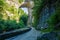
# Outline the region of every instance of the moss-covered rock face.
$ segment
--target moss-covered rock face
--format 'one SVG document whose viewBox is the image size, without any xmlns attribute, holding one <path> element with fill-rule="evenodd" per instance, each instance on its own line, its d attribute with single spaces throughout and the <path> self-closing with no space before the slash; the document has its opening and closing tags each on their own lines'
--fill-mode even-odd
<svg viewBox="0 0 60 40">
<path fill-rule="evenodd" d="M 36 1 L 38 0 L 34 0 L 34 3 L 35 5 L 33 9 L 33 13 L 34 21 L 33 26 L 38 27 L 36 26 L 40 26 L 37 28 L 43 27 L 44 29 L 45 25 L 47 27 L 48 26 L 47 30 L 46 31 L 49 29 L 49 32 L 51 30 L 52 31 L 53 30 L 55 25 L 59 23 L 57 22 L 60 22 L 60 15 L 59 17 L 60 13 L 60 2 L 59 4 L 60 1 L 58 0 L 46 0 L 48 1 L 40 0 Z M 43 20 L 44 20 L 44 21 L 43 22 Z"/>
<path fill-rule="evenodd" d="M 59 31 L 60 27 L 60 7 L 59 3 L 60 5 L 59 1 L 60 0 L 58 0 L 55 5 L 55 13 L 49 18 L 47 22 L 49 25 L 49 27 L 46 29 L 50 30 L 48 28 L 51 27 L 49 28 L 53 30 L 50 31 Z"/>
<path fill-rule="evenodd" d="M 59 34 L 58 36 L 59 32 L 55 33 L 57 32 L 52 32 L 45 34 L 41 37 L 38 37 L 37 40 L 60 40 L 59 38 L 60 36 Z"/>
<path fill-rule="evenodd" d="M 34 23 L 33 23 L 36 28 L 38 26 L 36 25 L 41 25 L 41 27 L 47 25 L 46 21 L 49 17 L 55 10 L 55 9 L 52 5 L 55 1 L 52 2 L 52 1 L 48 0 L 47 1 L 43 0 L 37 0 L 39 1 L 35 0 L 34 1 L 34 3 L 35 5 L 33 9 L 33 13 L 34 19 Z M 51 5 L 51 1 L 52 3 Z"/>
<path fill-rule="evenodd" d="M 38 23 L 40 12 L 42 10 L 40 10 L 43 5 L 43 0 L 34 0 L 34 3 L 35 5 L 33 9 L 33 13 L 34 21 L 33 25 L 36 27 Z"/>
<path fill-rule="evenodd" d="M 38 37 L 37 40 L 60 40 L 60 0 L 49 0 L 49 2 L 46 3 L 44 6 L 43 5 L 46 2 L 46 0 L 44 1 L 43 0 L 39 0 L 37 1 L 37 0 L 34 0 L 35 4 L 34 8 L 33 8 L 34 23 L 33 23 L 35 27 L 37 27 L 37 24 L 39 27 L 38 28 L 40 28 L 41 27 L 41 25 L 45 27 L 46 22 L 48 24 L 48 27 L 47 28 L 40 31 L 43 31 L 45 33 L 45 32 L 49 32 L 50 33 L 44 34 L 42 37 Z M 50 4 L 52 2 L 52 4 Z M 46 5 L 48 6 L 46 7 Z M 57 24 L 59 24 L 58 26 Z M 49 16 L 46 16 L 49 15 Z M 50 1 L 52 1 L 50 2 Z M 45 18 L 45 17 L 47 17 Z M 45 20 L 43 21 L 43 20 Z M 48 1 L 48 0 L 47 0 Z M 46 13 L 45 12 L 46 12 Z M 44 13 L 45 13 L 45 14 Z M 45 16 L 44 15 L 45 15 Z M 44 16 L 44 17 L 43 16 Z M 45 19 L 46 19 L 46 20 Z M 38 24 L 39 24 L 39 25 Z M 39 25 L 40 25 L 40 26 Z M 57 25 L 57 26 L 56 26 Z"/>
</svg>

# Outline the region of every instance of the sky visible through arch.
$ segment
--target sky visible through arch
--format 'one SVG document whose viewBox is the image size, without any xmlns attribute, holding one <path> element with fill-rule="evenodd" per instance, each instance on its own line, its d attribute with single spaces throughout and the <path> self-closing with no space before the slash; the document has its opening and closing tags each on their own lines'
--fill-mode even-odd
<svg viewBox="0 0 60 40">
<path fill-rule="evenodd" d="M 25 11 L 23 12 L 26 12 L 28 15 L 28 9 L 27 8 L 23 8 L 21 9 Z"/>
</svg>

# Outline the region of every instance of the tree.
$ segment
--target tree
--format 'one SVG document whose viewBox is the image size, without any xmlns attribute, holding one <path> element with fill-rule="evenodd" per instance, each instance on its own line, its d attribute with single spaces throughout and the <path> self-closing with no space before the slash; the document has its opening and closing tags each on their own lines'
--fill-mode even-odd
<svg viewBox="0 0 60 40">
<path fill-rule="evenodd" d="M 20 19 L 18 19 L 23 21 L 25 26 L 27 25 L 28 17 L 28 15 L 21 9 L 19 9 L 19 11 Z"/>
<path fill-rule="evenodd" d="M 25 26 L 25 23 L 27 21 L 27 16 L 24 11 L 20 9 L 20 12 L 18 12 L 19 11 L 19 7 L 16 7 L 16 5 L 20 6 L 19 4 L 21 4 L 23 2 L 23 0 L 7 0 L 11 2 L 11 4 L 9 4 L 8 2 L 6 2 L 6 0 L 0 0 L 0 33 L 2 31 L 4 32 L 4 31 L 11 31 L 11 30 L 15 30 L 15 29 L 23 28 Z M 21 20 L 19 20 L 20 18 L 21 17 Z M 17 20 L 19 23 L 17 23 Z M 19 15 L 21 13 L 21 15 Z M 17 4 L 15 5 L 15 4 Z M 13 5 L 12 4 L 13 4 Z M 22 15 L 22 16 L 21 16 Z M 24 20 L 24 21 L 23 21 Z"/>
</svg>

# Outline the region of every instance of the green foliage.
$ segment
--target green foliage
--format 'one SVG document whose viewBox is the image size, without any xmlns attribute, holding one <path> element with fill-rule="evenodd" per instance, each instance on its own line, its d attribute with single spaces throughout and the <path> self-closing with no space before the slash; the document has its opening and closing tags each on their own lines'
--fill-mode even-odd
<svg viewBox="0 0 60 40">
<path fill-rule="evenodd" d="M 47 22 L 49 25 L 50 26 L 46 29 L 42 31 L 45 32 L 58 31 L 56 32 L 60 31 L 60 26 L 58 27 L 55 26 L 60 23 L 60 12 L 59 8 L 60 10 L 59 5 L 56 9 L 55 13 L 47 20 Z"/>
<path fill-rule="evenodd" d="M 18 19 L 23 21 L 25 26 L 27 25 L 28 15 L 21 9 L 19 9 L 19 11 L 20 19 Z"/>
<path fill-rule="evenodd" d="M 1 20 L 3 16 L 3 12 L 4 14 L 7 8 L 7 4 L 5 0 L 0 0 L 0 20 Z"/>
<path fill-rule="evenodd" d="M 27 24 L 28 17 L 27 14 L 23 14 L 22 16 L 21 14 L 20 21 L 21 19 L 24 23 L 24 25 L 28 25 Z"/>
<path fill-rule="evenodd" d="M 48 28 L 43 30 L 43 32 L 47 32 L 56 31 L 60 31 L 60 25 L 59 27 L 57 26 L 56 28 L 56 25 L 60 23 L 60 4 L 59 6 L 60 3 L 58 1 L 57 3 L 56 6 L 57 4 L 55 11 L 55 12 L 47 21 L 47 22 L 49 25 L 49 27 Z"/>
<path fill-rule="evenodd" d="M 2 31 L 7 31 L 11 30 L 18 29 L 18 26 L 20 28 L 17 24 L 16 22 L 8 20 L 7 21 L 1 20 L 0 21 L 0 27 Z"/>
<path fill-rule="evenodd" d="M 15 22 L 17 21 L 11 20 L 6 20 L 8 21 L 0 20 L 0 31 L 4 31 L 2 32 L 7 31 L 9 31 L 22 28 L 25 27 L 24 22 L 22 20 L 18 23 Z"/>
<path fill-rule="evenodd" d="M 7 5 L 9 4 L 5 1 L 7 0 L 0 0 L 0 32 L 9 31 L 22 28 L 26 26 L 27 25 L 27 21 L 28 17 L 26 13 L 21 9 L 18 9 L 14 6 L 16 5 L 9 6 L 11 5 Z M 21 3 L 25 0 L 18 0 L 19 2 L 20 3 Z M 19 20 L 19 23 L 16 22 L 16 20 Z M 7 19 L 4 19 L 5 18 Z"/>
<path fill-rule="evenodd" d="M 7 19 L 5 26 L 7 26 L 7 30 L 11 30 L 18 29 L 19 26 L 17 25 L 16 21 L 12 20 L 14 21 L 8 20 Z"/>
<path fill-rule="evenodd" d="M 41 30 L 41 31 L 46 32 L 56 31 L 56 28 L 59 32 L 59 27 L 56 27 L 56 25 L 60 23 L 60 14 L 55 12 L 47 21 L 47 22 L 49 26 L 50 27 L 46 27 L 48 28 L 46 29 Z"/>
<path fill-rule="evenodd" d="M 0 13 L 5 11 L 5 10 L 7 6 L 7 4 L 5 0 L 0 0 Z"/>
<path fill-rule="evenodd" d="M 54 26 L 59 22 L 60 22 L 60 15 L 59 17 L 60 13 L 60 4 L 59 0 L 55 3 L 55 9 L 56 7 L 55 11 L 57 11 L 53 14 L 52 15 L 47 21 L 49 25 L 50 26 L 46 29 L 42 29 L 45 31 L 50 31 L 54 30 Z M 50 0 L 44 1 L 46 0 L 34 0 L 34 3 L 35 5 L 33 9 L 33 13 L 34 21 L 33 25 L 36 27 L 37 26 L 39 22 L 40 14 L 42 10 L 42 9 L 45 5 L 45 3 L 49 3 Z"/>
<path fill-rule="evenodd" d="M 21 19 L 19 23 L 19 24 L 21 28 L 25 27 L 24 23 Z"/>
<path fill-rule="evenodd" d="M 34 0 L 34 4 L 35 4 L 33 9 L 33 13 L 34 21 L 33 26 L 37 27 L 36 26 L 38 25 L 40 14 L 42 10 L 42 8 L 43 8 L 46 1 L 44 0 Z"/>
<path fill-rule="evenodd" d="M 14 13 L 14 11 L 15 7 L 13 5 L 12 7 L 8 7 L 10 8 L 6 9 L 12 13 Z"/>
<path fill-rule="evenodd" d="M 19 2 L 20 3 L 21 3 L 25 0 L 18 0 Z"/>
</svg>

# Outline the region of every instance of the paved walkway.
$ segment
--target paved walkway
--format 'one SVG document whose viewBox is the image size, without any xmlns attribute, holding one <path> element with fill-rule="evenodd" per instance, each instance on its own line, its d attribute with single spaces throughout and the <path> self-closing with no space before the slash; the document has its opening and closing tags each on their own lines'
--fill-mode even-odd
<svg viewBox="0 0 60 40">
<path fill-rule="evenodd" d="M 41 33 L 36 30 L 35 30 L 33 27 L 30 31 L 21 35 L 20 35 L 7 39 L 4 40 L 36 40 L 38 38 L 36 37 L 40 35 L 41 37 Z"/>
</svg>

